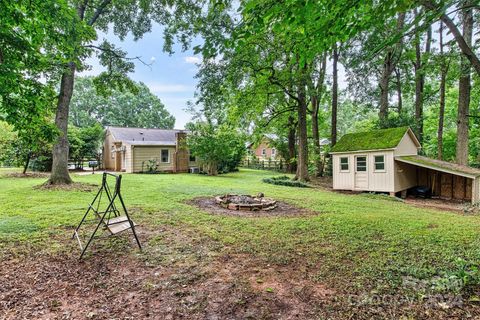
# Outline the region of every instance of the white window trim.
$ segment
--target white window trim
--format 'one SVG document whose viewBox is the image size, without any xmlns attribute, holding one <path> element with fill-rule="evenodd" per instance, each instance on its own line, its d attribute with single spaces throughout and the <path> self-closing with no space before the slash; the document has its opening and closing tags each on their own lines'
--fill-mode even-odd
<svg viewBox="0 0 480 320">
<path fill-rule="evenodd" d="M 374 172 L 386 173 L 386 158 L 384 154 L 375 154 L 374 156 L 373 154 L 373 158 Z M 376 163 L 375 157 L 377 157 L 378 156 L 383 156 L 383 161 L 384 169 L 377 169 L 376 167 L 377 161 Z M 382 162 L 377 162 L 380 163 Z"/>
<path fill-rule="evenodd" d="M 349 157 L 347 156 L 345 157 L 339 157 L 339 162 L 340 172 L 349 172 L 350 170 L 350 164 Z M 343 168 L 342 170 L 342 161 L 341 163 L 342 158 L 348 159 L 347 160 L 347 165 L 348 169 L 344 170 Z"/>
<path fill-rule="evenodd" d="M 170 154 L 170 150 L 169 149 L 161 149 L 160 154 L 160 163 L 170 163 L 171 158 Z M 163 160 L 162 155 L 163 151 L 165 151 L 166 150 L 168 153 L 168 160 L 167 162 L 161 161 Z"/>
</svg>

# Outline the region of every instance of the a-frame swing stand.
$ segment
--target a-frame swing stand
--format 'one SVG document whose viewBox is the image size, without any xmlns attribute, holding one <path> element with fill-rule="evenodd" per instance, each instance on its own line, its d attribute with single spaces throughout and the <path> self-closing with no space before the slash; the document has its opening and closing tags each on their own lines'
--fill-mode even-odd
<svg viewBox="0 0 480 320">
<path fill-rule="evenodd" d="M 80 259 L 83 257 L 87 249 L 91 243 L 100 227 L 109 231 L 112 236 L 126 230 L 131 229 L 140 250 L 142 249 L 141 245 L 135 230 L 135 224 L 131 219 L 126 208 L 120 191 L 121 187 L 121 175 L 116 175 L 108 173 L 103 173 L 102 182 L 101 187 L 86 211 L 81 221 L 75 230 L 72 239 L 77 238 L 81 251 Z M 79 235 L 80 228 L 85 221 L 90 212 L 98 219 L 98 224 L 85 245 L 83 245 Z M 106 209 L 102 212 L 100 208 L 103 194 L 105 194 L 108 202 Z M 115 184 L 113 193 L 109 186 L 107 178 L 112 176 L 115 180 Z M 116 202 L 120 204 L 120 208 L 123 212 L 123 216 L 116 206 Z"/>
</svg>

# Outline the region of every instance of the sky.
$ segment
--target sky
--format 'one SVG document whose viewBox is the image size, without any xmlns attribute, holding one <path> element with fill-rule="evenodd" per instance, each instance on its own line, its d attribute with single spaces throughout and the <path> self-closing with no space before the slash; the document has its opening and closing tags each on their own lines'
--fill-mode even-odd
<svg viewBox="0 0 480 320">
<path fill-rule="evenodd" d="M 130 74 L 130 78 L 138 82 L 143 82 L 150 88 L 151 92 L 158 96 L 167 109 L 176 118 L 175 128 L 182 129 L 192 116 L 185 111 L 187 101 L 191 100 L 194 101 L 194 94 L 197 81 L 194 77 L 198 69 L 196 64 L 201 62 L 201 56 L 195 56 L 192 51 L 181 52 L 181 46 L 175 46 L 175 53 L 171 55 L 163 52 L 163 34 L 160 25 L 155 25 L 150 33 L 146 34 L 143 38 L 137 41 L 133 41 L 133 37 L 129 36 L 122 42 L 114 34 L 99 34 L 98 39 L 100 42 L 106 39 L 128 53 L 128 57 L 139 57 L 145 62 L 152 65 L 147 66 L 135 60 L 135 72 Z M 91 58 L 87 63 L 91 66 L 91 69 L 78 74 L 82 76 L 89 75 L 97 75 L 105 69 L 98 63 L 97 58 Z"/>
</svg>

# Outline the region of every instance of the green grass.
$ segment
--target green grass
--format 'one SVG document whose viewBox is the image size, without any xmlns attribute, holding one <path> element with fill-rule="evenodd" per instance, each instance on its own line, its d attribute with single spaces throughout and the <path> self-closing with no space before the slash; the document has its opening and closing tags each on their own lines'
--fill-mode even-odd
<svg viewBox="0 0 480 320">
<path fill-rule="evenodd" d="M 233 253 L 250 254 L 271 264 L 289 265 L 302 264 L 316 271 L 313 280 L 336 284 L 343 284 L 356 288 L 370 287 L 385 291 L 397 289 L 405 275 L 419 279 L 431 279 L 435 276 L 448 277 L 480 261 L 480 217 L 463 215 L 413 207 L 402 202 L 369 195 L 347 195 L 314 188 L 297 188 L 264 184 L 261 179 L 271 176 L 271 172 L 244 169 L 240 172 L 214 177 L 186 174 L 152 175 L 125 174 L 123 180 L 123 197 L 136 222 L 153 229 L 166 224 L 175 228 L 200 235 L 220 244 L 223 249 Z M 38 243 L 46 247 L 62 248 L 62 241 L 67 241 L 72 228 L 78 223 L 95 192 L 37 190 L 32 187 L 42 183 L 45 179 L 8 178 L 0 176 L 0 242 L 3 252 L 8 252 L 15 245 Z M 258 192 L 318 212 L 311 216 L 293 217 L 244 218 L 209 214 L 187 204 L 187 200 L 197 197 L 228 193 L 254 194 Z M 100 184 L 101 175 L 74 176 L 75 181 Z M 149 245 L 156 246 L 155 236 Z"/>
</svg>

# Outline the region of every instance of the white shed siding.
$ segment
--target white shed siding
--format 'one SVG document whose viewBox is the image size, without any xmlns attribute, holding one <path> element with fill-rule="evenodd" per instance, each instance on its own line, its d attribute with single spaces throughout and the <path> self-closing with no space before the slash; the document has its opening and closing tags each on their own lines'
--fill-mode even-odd
<svg viewBox="0 0 480 320">
<path fill-rule="evenodd" d="M 393 151 L 387 151 L 379 152 L 377 151 L 368 153 L 368 165 L 367 170 L 369 178 L 369 187 L 368 191 L 393 192 L 394 178 L 394 162 Z M 375 157 L 380 155 L 384 155 L 385 165 L 385 171 L 375 171 Z"/>
<path fill-rule="evenodd" d="M 353 190 L 354 188 L 354 157 L 352 154 L 340 154 L 338 155 L 333 155 L 332 162 L 334 172 L 333 175 L 333 188 L 341 190 Z M 349 170 L 345 172 L 341 172 L 340 167 L 340 157 L 348 157 L 349 161 Z"/>
<path fill-rule="evenodd" d="M 410 136 L 408 132 L 405 133 L 405 134 L 396 148 L 395 147 L 394 154 L 395 156 L 408 155 L 417 155 L 418 153 L 417 145 L 414 142 Z"/>
<path fill-rule="evenodd" d="M 355 156 L 361 156 L 363 155 L 367 157 L 367 171 L 368 187 L 361 190 L 367 191 L 390 192 L 394 192 L 394 158 L 392 150 L 386 150 L 384 151 L 360 152 L 356 153 L 334 154 L 332 159 L 333 169 L 333 188 L 341 190 L 355 190 Z M 385 163 L 385 171 L 375 171 L 375 156 L 379 155 L 384 155 Z M 349 168 L 348 172 L 342 172 L 340 168 L 340 157 L 348 157 L 349 161 Z"/>
<path fill-rule="evenodd" d="M 142 163 L 149 160 L 154 159 L 158 161 L 158 171 L 173 171 L 174 167 L 174 159 L 175 147 L 167 146 L 132 146 L 132 172 L 142 172 Z M 161 149 L 169 149 L 169 163 L 161 163 Z"/>
<path fill-rule="evenodd" d="M 406 190 L 417 185 L 417 174 L 415 166 L 400 162 L 394 160 L 394 182 L 395 180 L 394 192 L 398 192 L 404 190 Z"/>
</svg>

